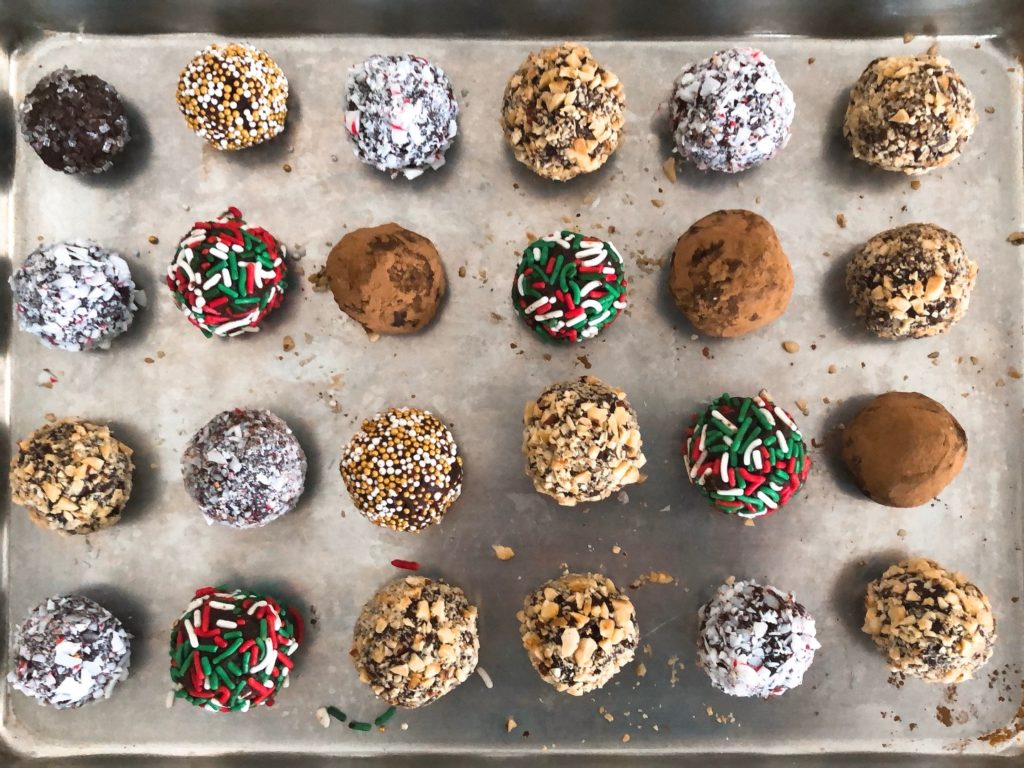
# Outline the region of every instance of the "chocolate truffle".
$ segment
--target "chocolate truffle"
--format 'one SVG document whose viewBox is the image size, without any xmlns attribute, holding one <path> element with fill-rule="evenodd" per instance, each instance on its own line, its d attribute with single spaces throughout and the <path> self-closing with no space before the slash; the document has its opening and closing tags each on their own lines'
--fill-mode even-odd
<svg viewBox="0 0 1024 768">
<path fill-rule="evenodd" d="M 578 379 L 555 383 L 545 389 L 535 401 L 528 402 L 524 411 L 523 452 L 526 458 L 526 471 L 537 491 L 550 496 L 563 506 L 573 506 L 580 502 L 600 501 L 630 484 L 642 481 L 640 470 L 646 463 L 636 414 L 622 389 L 610 387 L 595 377 L 585 376 Z"/>
<path fill-rule="evenodd" d="M 196 222 L 191 230 L 180 242 L 167 273 L 166 282 L 179 309 L 208 338 L 212 336 L 228 337 L 259 330 L 263 320 L 282 303 L 287 284 L 286 248 L 266 230 L 248 225 L 237 208 L 231 207 L 218 218 L 208 222 Z"/>
<path fill-rule="evenodd" d="M 180 73 L 176 98 L 178 106 L 188 125 L 195 133 L 219 150 L 238 150 L 268 141 L 284 131 L 287 115 L 288 81 L 281 69 L 268 53 L 252 46 L 235 42 L 225 45 L 213 44 L 198 52 Z"/>
<path fill-rule="evenodd" d="M 692 162 L 698 169 L 735 173 L 752 168 L 772 158 L 789 141 L 795 109 L 793 94 L 780 75 L 773 60 L 759 49 L 733 48 L 714 53 L 710 58 L 685 65 L 674 83 L 670 106 L 670 118 L 676 150 L 685 161 Z"/>
<path fill-rule="evenodd" d="M 948 571 L 930 559 L 915 558 L 902 561 L 888 568 L 879 579 L 868 584 L 865 600 L 865 621 L 862 629 L 884 654 L 889 670 L 928 682 L 954 684 L 969 680 L 991 658 L 996 637 L 996 624 L 989 601 L 985 594 L 962 574 Z"/>
<path fill-rule="evenodd" d="M 116 684 L 128 677 L 130 662 L 130 635 L 115 616 L 94 601 L 79 595 L 58 595 L 48 599 L 36 606 L 22 624 L 16 627 L 12 638 L 13 660 L 8 680 L 15 689 L 35 698 L 41 704 L 60 709 L 78 708 L 92 701 L 109 698 Z"/>
<path fill-rule="evenodd" d="M 973 95 L 947 59 L 927 54 L 878 58 L 868 65 L 851 91 L 842 131 L 856 157 L 884 170 L 918 174 L 950 164 L 959 157 L 977 124 Z"/>
<path fill-rule="evenodd" d="M 279 691 L 288 686 L 295 655 L 303 639 L 304 625 L 300 613 L 271 596 L 239 589 L 229 590 L 222 587 L 199 588 L 172 630 L 170 636 L 170 673 L 175 697 L 212 712 L 246 712 L 257 706 L 272 706 Z"/>
<path fill-rule="evenodd" d="M 737 337 L 767 325 L 783 314 L 791 296 L 794 282 L 792 269 L 771 224 L 761 216 L 746 210 L 723 210 L 707 215 L 692 225 L 678 240 L 674 250 L 669 275 L 669 286 L 676 303 L 696 330 L 707 335 L 719 337 Z"/>
<path fill-rule="evenodd" d="M 959 423 L 940 403 L 922 394 L 914 392 L 889 392 L 875 398 L 859 411 L 843 432 L 842 443 L 842 457 L 862 491 L 873 500 L 883 505 L 897 507 L 915 507 L 926 503 L 936 497 L 954 478 L 962 468 L 967 452 L 967 436 Z"/>
<path fill-rule="evenodd" d="M 133 320 L 136 309 L 147 301 L 144 292 L 136 287 L 126 262 L 120 255 L 95 244 L 81 241 L 71 241 L 41 247 L 29 254 L 10 280 L 14 295 L 16 316 L 21 329 L 38 337 L 43 345 L 73 351 L 109 347 L 111 340 L 128 330 Z"/>
<path fill-rule="evenodd" d="M 640 638 L 634 607 L 628 596 L 619 591 L 611 579 L 597 573 L 568 573 L 546 583 L 525 598 L 522 610 L 517 613 L 523 643 L 531 663 L 544 681 L 554 686 L 557 691 L 579 696 L 602 687 L 633 659 Z"/>
<path fill-rule="evenodd" d="M 77 72 L 65 67 L 47 74 L 34 86 L 20 106 L 20 126 L 23 137 L 48 167 L 70 174 L 83 173 L 100 173 L 111 168 L 114 159 L 125 147 L 130 138 L 129 126 L 123 103 L 114 87 L 97 76 Z"/>
<path fill-rule="evenodd" d="M 513 306 L 526 325 L 543 340 L 569 344 L 594 337 L 615 320 L 627 305 L 627 282 L 624 274 L 622 257 L 611 243 L 563 229 L 529 244 L 524 252 L 517 269 L 512 291 Z"/>
<path fill-rule="evenodd" d="M 369 685 L 376 696 L 393 706 L 415 708 L 430 704 L 453 690 L 473 673 L 478 663 L 477 608 L 469 603 L 462 588 L 415 575 L 395 580 L 378 591 L 363 607 L 355 625 L 350 653 L 361 681 Z"/>
<path fill-rule="evenodd" d="M 718 588 L 714 596 L 700 608 L 697 651 L 699 665 L 708 675 L 714 688 L 732 696 L 772 698 L 800 685 L 820 645 L 816 638 L 815 620 L 791 593 L 786 593 L 772 586 L 763 586 L 754 581 L 730 581 Z"/>
<path fill-rule="evenodd" d="M 307 464 L 303 450 L 287 424 L 270 411 L 237 408 L 218 413 L 189 440 L 182 458 L 182 472 L 186 490 L 199 507 L 208 523 L 220 523 L 239 529 L 261 527 L 290 511 L 295 507 L 303 491 Z"/>
<path fill-rule="evenodd" d="M 919 338 L 943 333 L 966 314 L 977 274 L 978 265 L 967 257 L 958 236 L 935 225 L 918 223 L 887 230 L 871 238 L 853 257 L 847 267 L 846 286 L 856 315 L 864 320 L 866 327 L 882 339 Z"/>
<path fill-rule="evenodd" d="M 326 277 L 337 304 L 348 315 L 361 324 L 368 333 L 403 334 L 415 332 L 427 326 L 435 316 L 446 289 L 444 268 L 436 248 L 429 239 L 393 223 L 355 230 L 345 235 L 332 249 L 328 257 L 325 270 Z"/>
<path fill-rule="evenodd" d="M 529 55 L 509 81 L 504 92 L 501 123 L 506 138 L 513 150 L 516 159 L 544 178 L 565 181 L 600 168 L 617 148 L 625 119 L 623 87 L 616 75 L 599 65 L 585 46 L 572 43 L 565 43 Z"/>
<path fill-rule="evenodd" d="M 444 71 L 421 57 L 412 55 L 390 56 L 375 55 L 350 68 L 346 88 L 346 108 L 345 123 L 358 158 L 395 178 L 400 174 L 409 179 L 418 177 L 427 169 L 438 169 L 445 164 L 445 155 L 456 135 L 459 110 L 452 85 Z"/>
<path fill-rule="evenodd" d="M 71 534 L 87 534 L 117 523 L 131 493 L 133 473 L 132 449 L 113 437 L 109 427 L 74 418 L 64 418 L 44 425 L 19 442 L 17 454 L 12 460 L 10 477 L 12 501 L 26 508 L 32 521 L 45 528 Z"/>
<path fill-rule="evenodd" d="M 392 408 L 363 422 L 361 429 L 343 450 L 340 473 L 353 502 L 359 511 L 376 525 L 398 531 L 415 532 L 440 521 L 462 492 L 463 462 L 452 434 L 440 420 L 428 411 L 412 408 Z"/>
</svg>

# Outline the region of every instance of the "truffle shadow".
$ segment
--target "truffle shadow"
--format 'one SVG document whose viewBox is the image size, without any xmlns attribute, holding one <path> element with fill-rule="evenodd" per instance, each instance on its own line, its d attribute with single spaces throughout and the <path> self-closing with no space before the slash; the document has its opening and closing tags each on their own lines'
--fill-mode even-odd
<svg viewBox="0 0 1024 768">
<path fill-rule="evenodd" d="M 846 286 L 846 269 L 850 261 L 861 246 L 856 246 L 843 253 L 841 257 L 834 257 L 825 272 L 822 296 L 830 326 L 842 339 L 864 343 L 871 335 L 854 313 Z"/>
<path fill-rule="evenodd" d="M 902 173 L 882 170 L 856 158 L 843 134 L 843 126 L 849 99 L 849 90 L 843 90 L 836 98 L 830 110 L 826 125 L 828 140 L 822 146 L 822 154 L 821 159 L 829 169 L 829 176 L 832 186 L 845 189 L 850 193 L 866 190 L 876 194 L 894 191 L 898 187 L 906 183 L 906 176 Z"/>
<path fill-rule="evenodd" d="M 868 636 L 862 632 L 865 611 L 864 601 L 868 584 L 879 577 L 891 565 L 906 557 L 906 553 L 895 550 L 886 550 L 879 552 L 873 552 L 869 555 L 852 557 L 842 568 L 833 583 L 830 595 L 832 605 L 836 607 L 841 626 L 848 635 L 864 647 L 874 648 L 874 644 Z"/>
<path fill-rule="evenodd" d="M 134 468 L 131 494 L 119 522 L 111 529 L 115 531 L 122 526 L 131 526 L 144 517 L 154 505 L 159 492 L 159 475 L 150 467 L 158 463 L 158 458 L 149 441 L 147 433 L 119 419 L 113 419 L 107 422 L 115 438 L 127 445 L 133 451 L 132 460 Z"/>
<path fill-rule="evenodd" d="M 841 456 L 842 441 L 844 430 L 839 425 L 847 426 L 856 414 L 875 397 L 875 393 L 867 393 L 846 399 L 828 411 L 824 424 L 825 432 L 823 448 L 816 455 L 821 457 L 823 464 L 827 467 L 834 485 L 843 496 L 863 502 L 868 499 L 853 480 Z"/>
</svg>

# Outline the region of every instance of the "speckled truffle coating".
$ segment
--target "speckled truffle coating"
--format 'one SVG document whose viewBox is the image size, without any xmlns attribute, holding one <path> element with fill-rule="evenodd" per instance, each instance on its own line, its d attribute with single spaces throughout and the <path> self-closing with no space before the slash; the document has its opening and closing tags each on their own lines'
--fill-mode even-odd
<svg viewBox="0 0 1024 768">
<path fill-rule="evenodd" d="M 133 473 L 132 450 L 112 436 L 109 427 L 73 418 L 63 418 L 40 427 L 18 443 L 18 452 L 12 460 L 10 477 L 12 501 L 26 508 L 31 519 L 42 527 L 71 534 L 88 534 L 116 523 L 131 494 Z"/>
<path fill-rule="evenodd" d="M 130 659 L 130 635 L 115 616 L 94 601 L 78 595 L 58 595 L 47 599 L 35 608 L 20 626 L 16 627 L 12 641 L 13 661 L 8 680 L 15 689 L 57 709 L 77 708 L 92 701 L 108 698 L 118 682 L 128 678 Z"/>
<path fill-rule="evenodd" d="M 48 167 L 70 174 L 83 173 L 100 173 L 109 169 L 130 139 L 129 125 L 123 104 L 116 90 L 101 78 L 64 67 L 47 74 L 34 86 L 20 106 L 20 126 L 23 137 Z"/>
<path fill-rule="evenodd" d="M 189 127 L 198 135 L 218 149 L 235 150 L 246 148 L 272 139 L 284 130 L 287 116 L 288 81 L 281 69 L 268 53 L 252 46 L 235 42 L 225 45 L 213 44 L 198 52 L 188 63 L 179 76 L 176 101 Z"/>
<path fill-rule="evenodd" d="M 189 440 L 182 458 L 182 472 L 186 490 L 199 507 L 208 523 L 220 523 L 237 528 L 261 527 L 292 510 L 302 494 L 307 466 L 304 452 L 290 429 L 282 419 L 269 411 L 236 408 L 218 413 Z"/>
<path fill-rule="evenodd" d="M 792 92 L 782 79 L 773 60 L 759 49 L 734 48 L 717 52 L 707 59 L 685 65 L 675 81 L 670 106 L 670 118 L 676 150 L 685 161 L 691 162 L 699 169 L 733 173 L 750 169 L 772 158 L 789 140 L 795 108 Z"/>
<path fill-rule="evenodd" d="M 398 531 L 414 532 L 439 522 L 462 492 L 463 461 L 451 432 L 440 420 L 428 411 L 412 408 L 392 408 L 364 422 L 343 451 L 340 467 L 341 476 L 357 509 L 376 525 Z"/>
<path fill-rule="evenodd" d="M 527 403 L 524 412 L 523 452 L 526 458 L 526 471 L 537 491 L 550 496 L 563 506 L 602 500 L 626 486 L 643 480 L 639 470 L 646 464 L 636 413 L 622 389 L 610 387 L 595 377 L 585 376 L 578 379 L 556 383 L 545 389 L 537 399 Z"/>
<path fill-rule="evenodd" d="M 979 266 L 966 255 L 960 239 L 951 232 L 932 224 L 918 223 L 887 230 L 870 239 L 853 257 L 846 269 L 846 287 L 856 315 L 863 319 L 868 330 L 885 339 L 928 337 L 946 332 L 967 313 Z"/>
<path fill-rule="evenodd" d="M 778 696 L 800 685 L 820 645 L 816 638 L 815 622 L 804 606 L 797 602 L 792 594 L 751 581 L 734 581 L 720 586 L 713 597 L 700 608 L 697 650 L 698 662 L 708 675 L 714 687 L 732 696 L 768 698 Z"/>
<path fill-rule="evenodd" d="M 22 329 L 38 337 L 43 345 L 73 351 L 98 348 L 109 348 L 111 340 L 128 330 L 139 305 L 145 305 L 145 293 L 136 287 L 126 262 L 121 256 L 98 245 L 81 241 L 71 241 L 41 247 L 31 253 L 10 279 L 15 301 L 15 314 Z"/>
<path fill-rule="evenodd" d="M 869 64 L 852 89 L 843 127 L 843 133 L 856 157 L 884 170 L 918 174 L 950 164 L 959 157 L 977 124 L 973 95 L 948 61 L 941 56 L 921 55 L 877 58 Z"/>
<path fill-rule="evenodd" d="M 863 629 L 883 653 L 890 670 L 929 682 L 955 684 L 970 679 L 991 657 L 996 638 L 995 621 L 989 601 L 985 594 L 962 574 L 948 571 L 930 559 L 914 558 L 899 562 L 887 569 L 879 579 L 869 583 L 865 600 L 866 614 Z"/>
<path fill-rule="evenodd" d="M 355 626 L 350 653 L 362 682 L 368 684 L 377 696 L 393 706 L 416 708 L 429 704 L 453 690 L 475 671 L 478 661 L 477 608 L 470 604 L 462 588 L 415 575 L 393 581 L 380 590 L 363 606 Z"/>
<path fill-rule="evenodd" d="M 633 605 L 628 597 L 619 591 L 611 579 L 596 573 L 570 573 L 546 583 L 525 598 L 523 609 L 517 613 L 523 643 L 531 663 L 544 681 L 554 686 L 557 691 L 579 696 L 602 687 L 633 659 L 639 640 L 639 630 Z"/>
<path fill-rule="evenodd" d="M 418 177 L 427 169 L 438 169 L 445 164 L 445 155 L 457 133 L 458 106 L 451 83 L 444 71 L 421 57 L 412 55 L 390 56 L 375 55 L 350 68 L 347 81 L 345 123 L 358 158 L 395 178 L 400 174 L 410 179 Z"/>
<path fill-rule="evenodd" d="M 562 182 L 599 169 L 617 149 L 625 119 L 623 87 L 616 75 L 600 66 L 584 45 L 565 43 L 530 55 L 509 80 L 504 93 L 501 122 L 505 136 L 518 160 L 542 177 Z"/>
</svg>

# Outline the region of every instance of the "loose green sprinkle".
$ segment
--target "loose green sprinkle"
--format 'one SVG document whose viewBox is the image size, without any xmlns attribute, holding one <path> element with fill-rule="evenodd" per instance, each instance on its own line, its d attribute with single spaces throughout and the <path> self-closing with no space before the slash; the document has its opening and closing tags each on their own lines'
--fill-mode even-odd
<svg viewBox="0 0 1024 768">
<path fill-rule="evenodd" d="M 372 727 L 371 723 L 357 721 L 353 721 L 348 723 L 348 727 L 351 729 L 364 732 L 370 731 Z"/>
<path fill-rule="evenodd" d="M 334 706 L 329 706 L 325 709 L 329 715 L 340 722 L 346 722 L 347 718 L 346 714 L 336 707 Z"/>
<path fill-rule="evenodd" d="M 379 726 L 383 726 L 393 717 L 396 712 L 396 708 L 392 706 L 374 720 L 374 725 Z"/>
</svg>

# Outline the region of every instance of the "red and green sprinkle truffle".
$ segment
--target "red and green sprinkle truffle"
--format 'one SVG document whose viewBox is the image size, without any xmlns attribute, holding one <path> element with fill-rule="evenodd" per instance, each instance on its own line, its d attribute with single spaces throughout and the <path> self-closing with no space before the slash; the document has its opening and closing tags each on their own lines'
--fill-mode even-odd
<svg viewBox="0 0 1024 768">
<path fill-rule="evenodd" d="M 613 322 L 627 305 L 627 281 L 623 272 L 623 259 L 611 242 L 564 230 L 541 238 L 527 247 L 518 266 L 512 290 L 512 301 L 517 313 L 536 334 L 546 341 L 568 344 L 595 337 L 605 327 Z"/>
<path fill-rule="evenodd" d="M 811 464 L 802 435 L 788 412 L 774 403 L 767 391 L 763 390 L 755 397 L 734 397 L 726 393 L 717 398 L 700 415 L 695 415 L 688 429 L 684 452 L 684 463 L 690 482 L 696 485 L 715 508 L 724 513 L 751 519 L 771 514 L 788 502 L 806 480 Z"/>
<path fill-rule="evenodd" d="M 167 273 L 166 282 L 178 307 L 205 336 L 227 337 L 258 330 L 263 319 L 282 302 L 287 285 L 286 249 L 266 230 L 246 224 L 237 208 L 231 207 L 216 220 L 195 223 L 190 233 L 181 240 Z"/>
</svg>

